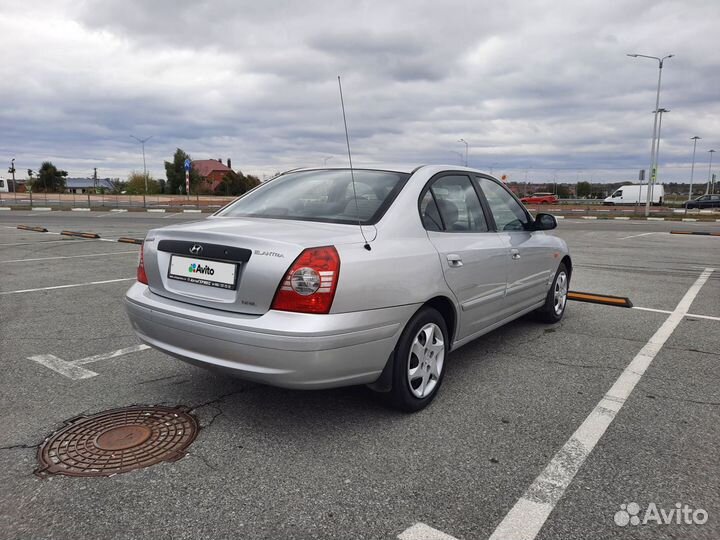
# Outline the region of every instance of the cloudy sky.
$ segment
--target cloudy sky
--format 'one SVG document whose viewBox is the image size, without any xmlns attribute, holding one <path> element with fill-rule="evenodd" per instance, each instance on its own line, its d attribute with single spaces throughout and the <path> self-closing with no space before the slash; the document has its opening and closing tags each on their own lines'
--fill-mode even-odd
<svg viewBox="0 0 720 540">
<path fill-rule="evenodd" d="M 142 170 L 141 146 L 129 136 L 153 137 L 146 146 L 148 169 L 164 178 L 163 162 L 180 146 L 195 158 L 232 158 L 233 168 L 261 175 L 292 167 L 320 165 L 330 155 L 329 166 L 348 164 L 336 78 L 342 76 L 353 154 L 356 165 L 391 164 L 459 163 L 465 148 L 459 138 L 469 141 L 469 164 L 521 180 L 528 168 L 531 179 L 634 179 L 639 168 L 648 168 L 658 69 L 655 61 L 628 58 L 625 54 L 677 55 L 664 64 L 661 106 L 670 109 L 662 125 L 661 176 L 671 180 L 689 178 L 693 135 L 700 135 L 696 179 L 707 179 L 708 148 L 720 148 L 720 2 L 716 0 L 659 1 L 655 0 L 585 1 L 578 0 L 472 1 L 364 1 L 126 0 L 70 1 L 0 0 L 0 164 L 14 158 L 21 174 L 48 158 L 74 176 L 88 176 L 96 166 L 101 176 L 126 176 L 132 169 Z"/>
</svg>

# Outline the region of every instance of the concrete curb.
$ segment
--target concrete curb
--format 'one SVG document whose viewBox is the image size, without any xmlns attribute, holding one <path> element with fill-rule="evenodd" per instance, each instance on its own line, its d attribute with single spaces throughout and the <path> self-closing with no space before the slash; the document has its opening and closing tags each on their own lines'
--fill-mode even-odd
<svg viewBox="0 0 720 540">
<path fill-rule="evenodd" d="M 71 208 L 71 211 L 81 212 L 82 211 L 89 211 L 92 209 L 88 208 Z"/>
<path fill-rule="evenodd" d="M 628 217 L 615 217 L 612 219 L 617 220 L 629 220 L 632 218 Z"/>
<path fill-rule="evenodd" d="M 38 226 L 19 225 L 15 228 L 22 230 L 26 230 L 36 232 L 49 232 L 46 228 Z"/>
<path fill-rule="evenodd" d="M 694 218 L 682 218 L 682 221 L 685 222 L 697 222 L 698 220 Z"/>
<path fill-rule="evenodd" d="M 164 209 L 146 209 L 146 212 L 155 213 L 164 213 L 167 211 Z"/>
<path fill-rule="evenodd" d="M 117 242 L 122 243 L 127 243 L 132 244 L 141 245 L 145 242 L 144 241 L 140 239 L 131 238 L 127 237 L 121 237 L 117 239 Z"/>
<path fill-rule="evenodd" d="M 52 211 L 52 208 L 48 207 L 32 207 L 31 210 L 34 211 Z"/>
<path fill-rule="evenodd" d="M 182 213 L 202 213 L 202 210 L 198 209 L 183 209 Z"/>
<path fill-rule="evenodd" d="M 79 237 L 91 239 L 99 239 L 100 235 L 96 233 L 81 232 L 75 231 L 64 230 L 60 232 L 60 235 L 69 236 Z"/>
<path fill-rule="evenodd" d="M 696 231 L 670 231 L 670 234 L 689 235 L 715 236 L 716 236 L 720 237 L 720 232 L 715 233 L 717 232 Z"/>
<path fill-rule="evenodd" d="M 110 212 L 120 213 L 127 212 L 129 211 L 126 209 L 110 209 Z"/>
<path fill-rule="evenodd" d="M 0 211 L 10 211 L 13 209 L 10 207 L 0 207 Z"/>
<path fill-rule="evenodd" d="M 644 218 L 648 221 L 665 221 L 665 218 L 653 217 L 646 217 L 648 218 Z"/>
</svg>

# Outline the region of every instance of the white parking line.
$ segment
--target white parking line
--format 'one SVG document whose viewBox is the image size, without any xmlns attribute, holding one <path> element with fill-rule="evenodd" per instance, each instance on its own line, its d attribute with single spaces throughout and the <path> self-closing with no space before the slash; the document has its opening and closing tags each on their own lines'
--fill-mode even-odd
<svg viewBox="0 0 720 540">
<path fill-rule="evenodd" d="M 38 363 L 64 376 L 73 380 L 78 380 L 90 378 L 98 375 L 97 373 L 80 366 L 86 364 L 106 360 L 133 353 L 142 351 L 150 348 L 148 345 L 140 344 L 110 352 L 95 355 L 73 361 L 67 361 L 50 354 L 39 355 L 28 357 L 28 359 Z"/>
<path fill-rule="evenodd" d="M 91 257 L 108 256 L 126 254 L 138 254 L 138 250 L 131 251 L 112 252 L 89 254 L 69 256 L 64 256 L 46 257 L 40 258 L 20 259 L 1 261 L 0 260 L 0 264 L 23 262 L 31 262 L 51 260 L 64 259 L 80 258 Z"/>
<path fill-rule="evenodd" d="M 666 310 L 662 310 L 658 309 L 641 307 L 637 306 L 633 306 L 632 309 L 635 309 L 644 311 L 668 314 L 672 313 L 672 311 Z"/>
<path fill-rule="evenodd" d="M 565 444 L 508 513 L 492 534 L 489 540 L 531 540 L 535 538 L 589 454 L 603 435 L 661 348 L 686 315 L 693 301 L 714 270 L 710 268 L 706 268 L 686 293 L 675 309 L 626 368 L 595 408 Z"/>
<path fill-rule="evenodd" d="M 30 242 L 8 243 L 0 243 L 0 246 L 14 246 L 37 245 L 43 245 L 49 243 L 67 242 L 78 241 L 89 241 L 91 240 L 74 237 L 67 237 L 66 239 L 54 240 L 43 240 L 36 242 Z M 52 233 L 43 233 L 46 234 L 54 234 Z"/>
<path fill-rule="evenodd" d="M 644 233 L 632 235 L 620 238 L 619 239 L 619 240 L 623 240 L 632 238 L 639 237 L 656 234 L 664 234 L 660 232 L 646 232 L 648 233 Z"/>
<path fill-rule="evenodd" d="M 124 278 L 108 280 L 89 282 L 74 284 L 63 285 L 21 290 L 9 291 L 0 292 L 0 295 L 5 295 L 25 293 L 48 290 L 52 290 L 69 288 L 93 285 L 113 283 L 134 280 L 137 278 L 135 276 L 130 278 Z"/>
<path fill-rule="evenodd" d="M 400 540 L 457 540 L 456 538 L 433 528 L 423 523 L 418 522 L 397 536 Z"/>
<path fill-rule="evenodd" d="M 720 321 L 720 317 L 710 316 L 706 315 L 692 314 L 688 313 L 685 317 L 693 318 L 697 318 L 716 321 Z"/>
<path fill-rule="evenodd" d="M 684 317 L 693 318 L 697 318 L 711 320 L 716 321 L 720 321 L 720 317 L 705 315 L 686 313 Z M 634 306 L 632 309 L 636 309 L 644 311 L 668 314 L 672 313 L 672 311 Z"/>
</svg>

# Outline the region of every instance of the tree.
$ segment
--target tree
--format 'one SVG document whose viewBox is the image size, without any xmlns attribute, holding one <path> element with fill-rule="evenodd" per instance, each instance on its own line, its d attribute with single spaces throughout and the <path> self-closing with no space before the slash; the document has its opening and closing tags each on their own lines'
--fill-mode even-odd
<svg viewBox="0 0 720 540">
<path fill-rule="evenodd" d="M 68 174 L 67 171 L 57 169 L 51 162 L 47 161 L 42 163 L 36 178 L 32 183 L 32 190 L 36 192 L 44 191 L 45 192 L 63 192 L 65 188 L 65 178 Z"/>
<path fill-rule="evenodd" d="M 584 181 L 577 183 L 576 194 L 577 198 L 584 198 L 588 197 L 591 193 L 591 186 L 589 182 Z"/>
<path fill-rule="evenodd" d="M 240 171 L 237 172 L 231 171 L 224 175 L 222 182 L 217 187 L 215 191 L 216 194 L 221 195 L 236 196 L 241 195 L 260 184 L 260 179 L 252 175 L 245 175 Z"/>
<path fill-rule="evenodd" d="M 181 149 L 179 147 L 174 154 L 172 162 L 164 161 L 167 181 L 166 188 L 167 192 L 172 194 L 185 193 L 185 173 L 184 164 L 186 159 L 190 159 L 190 156 Z M 194 169 L 190 169 L 190 179 L 191 191 L 199 185 L 201 180 L 199 173 Z"/>
<path fill-rule="evenodd" d="M 145 177 L 143 173 L 133 171 L 128 177 L 128 178 L 125 188 L 128 194 L 141 194 L 145 193 Z M 159 182 L 148 175 L 147 182 L 147 194 L 157 194 L 161 192 Z"/>
<path fill-rule="evenodd" d="M 557 184 L 556 189 L 556 194 L 560 199 L 569 198 L 570 196 L 570 190 L 568 186 L 564 184 Z"/>
</svg>

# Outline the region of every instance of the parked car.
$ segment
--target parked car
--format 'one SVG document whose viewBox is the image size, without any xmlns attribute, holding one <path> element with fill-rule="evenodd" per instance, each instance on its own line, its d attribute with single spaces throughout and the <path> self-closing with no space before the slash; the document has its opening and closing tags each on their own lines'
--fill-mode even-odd
<svg viewBox="0 0 720 540">
<path fill-rule="evenodd" d="M 625 185 L 618 189 L 603 201 L 603 205 L 643 204 L 646 204 L 648 196 L 648 184 L 643 185 Z M 664 197 L 664 186 L 661 184 L 657 184 L 651 187 L 651 205 L 662 205 Z"/>
<path fill-rule="evenodd" d="M 692 200 L 685 203 L 685 207 L 689 209 L 717 208 L 720 208 L 720 194 L 714 195 L 704 195 Z"/>
<path fill-rule="evenodd" d="M 566 242 L 545 232 L 558 226 L 554 216 L 540 213 L 534 218 L 500 181 L 476 170 L 446 166 L 425 166 L 409 171 L 385 170 L 313 169 L 291 171 L 260 185 L 206 220 L 149 230 L 140 252 L 136 283 L 126 292 L 125 305 L 134 330 L 143 342 L 183 361 L 261 383 L 296 389 L 328 388 L 368 383 L 375 391 L 386 392 L 397 407 L 410 412 L 421 409 L 434 398 L 442 382 L 448 354 L 484 334 L 532 311 L 544 322 L 557 323 L 564 315 L 572 266 Z"/>
<path fill-rule="evenodd" d="M 525 204 L 554 204 L 558 202 L 558 198 L 555 194 L 549 193 L 539 192 L 541 193 L 535 193 L 529 196 L 521 198 L 521 201 Z"/>
</svg>

